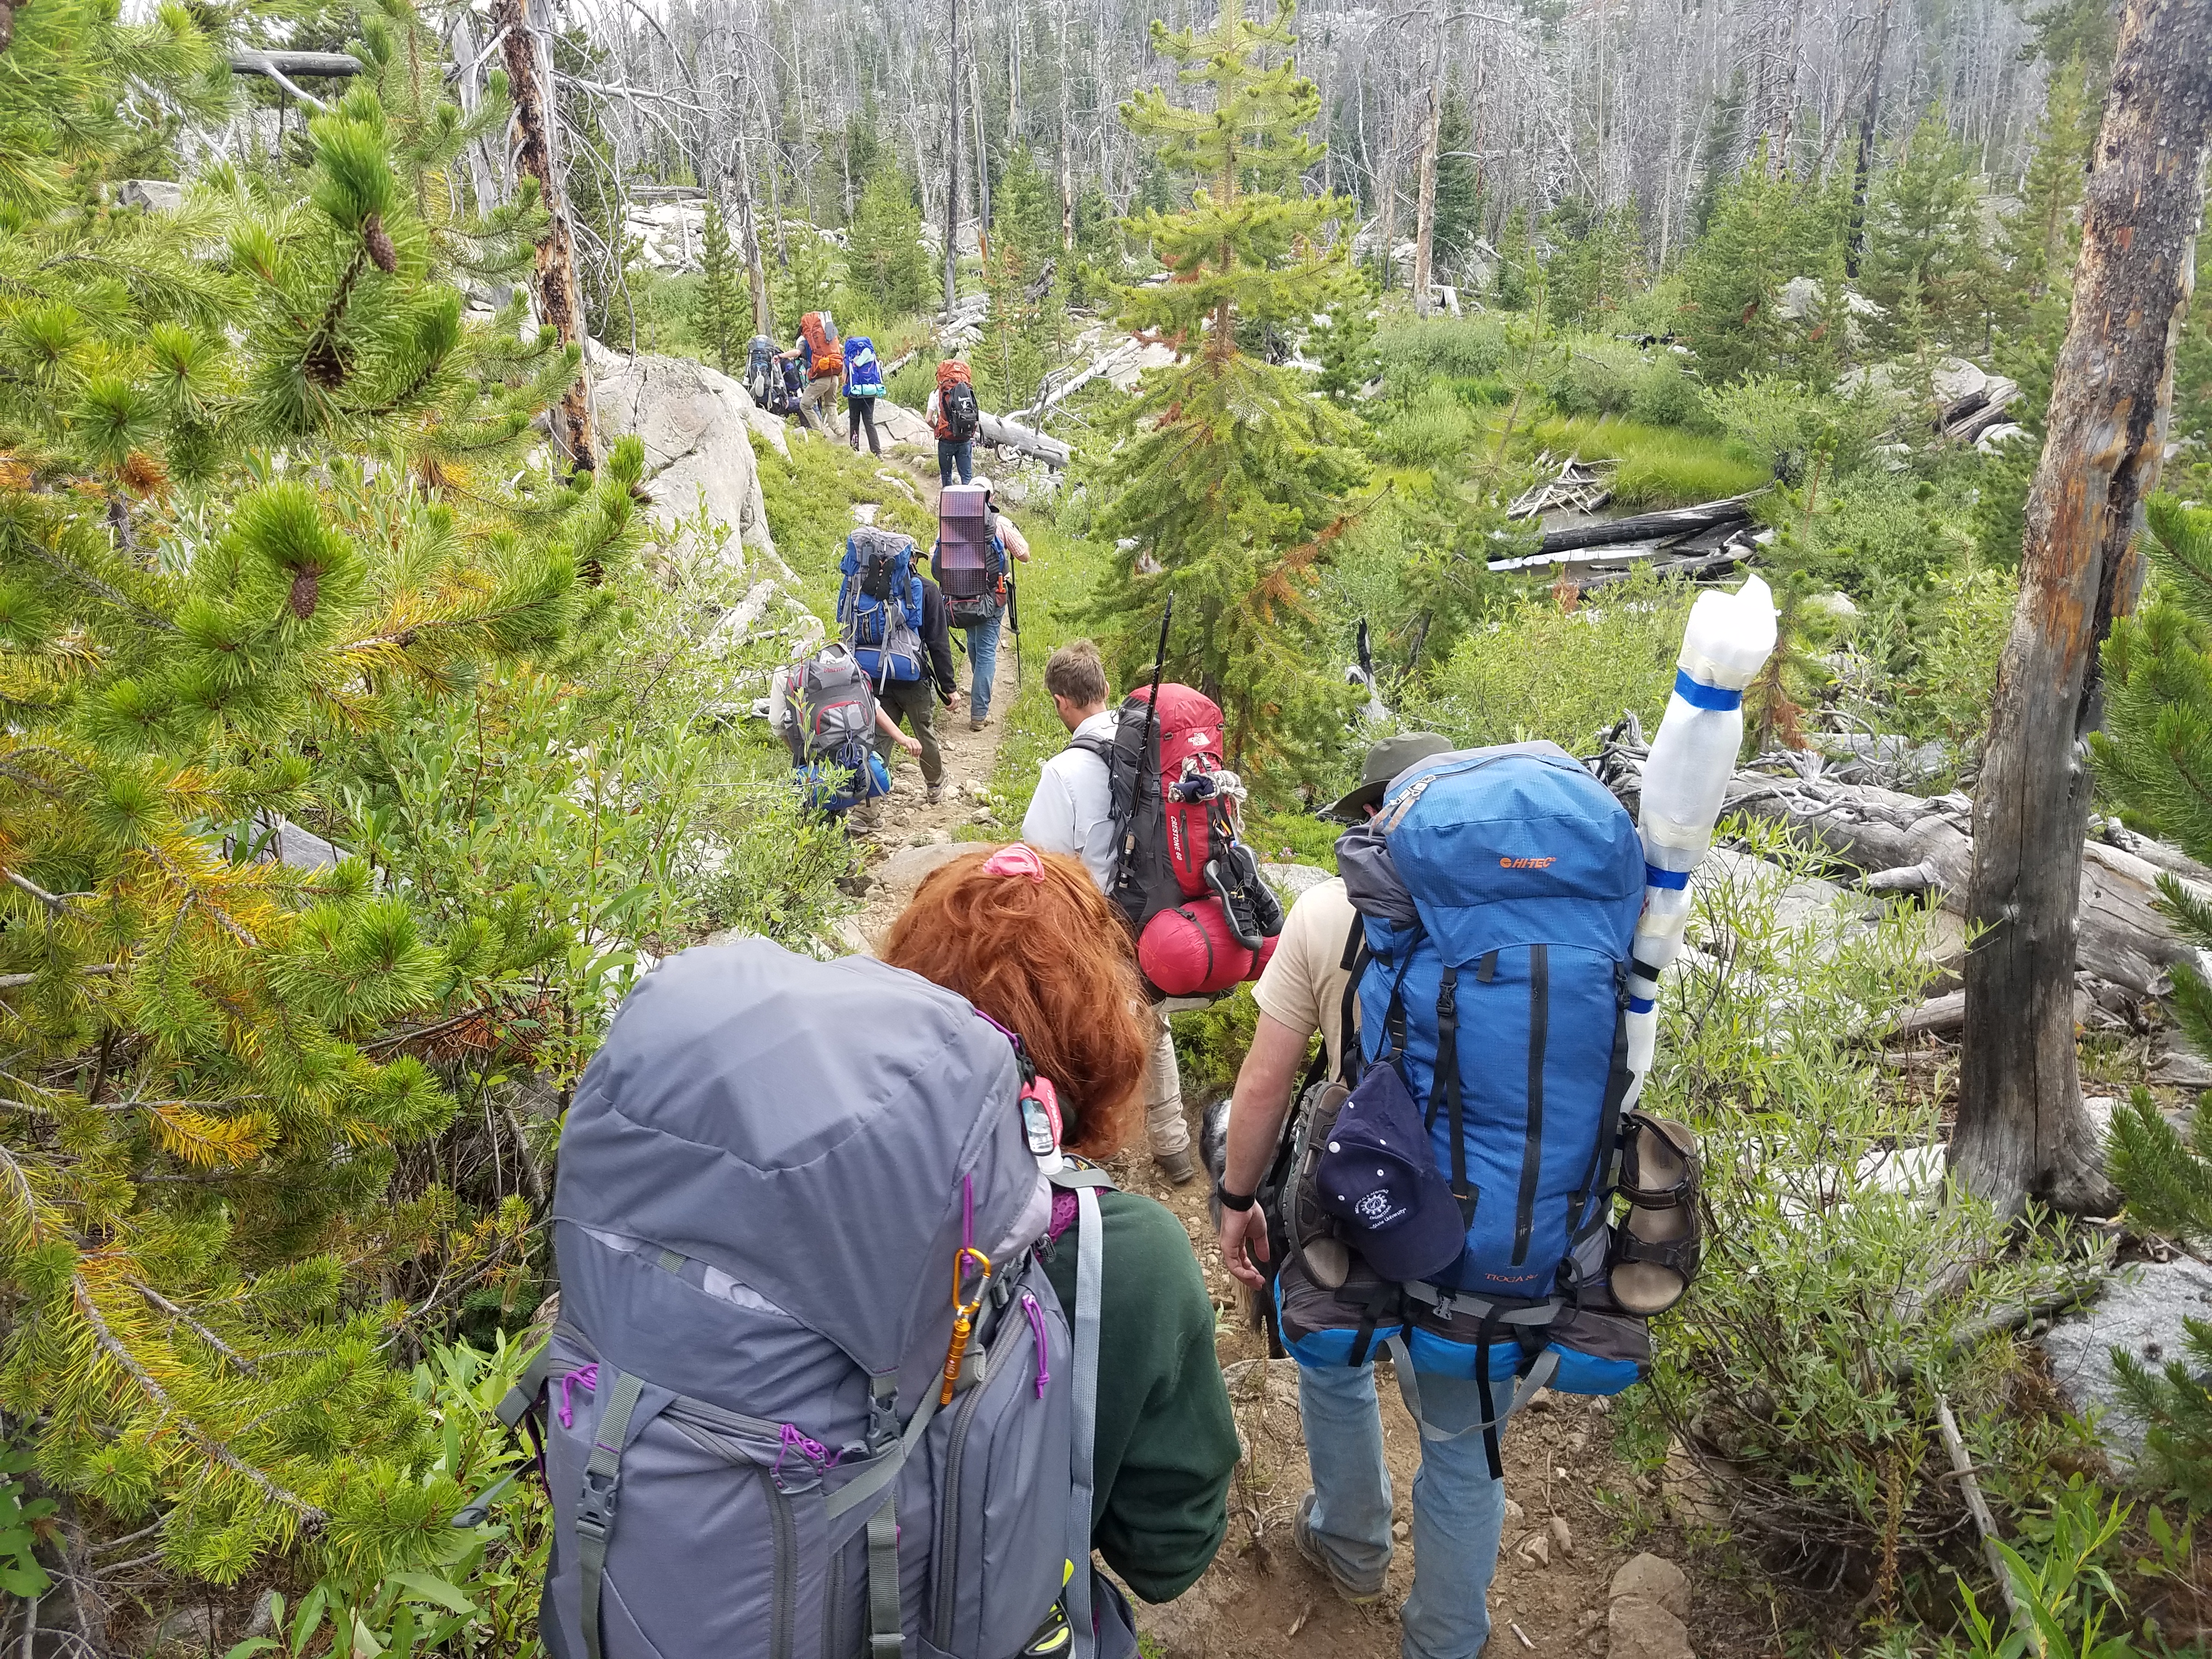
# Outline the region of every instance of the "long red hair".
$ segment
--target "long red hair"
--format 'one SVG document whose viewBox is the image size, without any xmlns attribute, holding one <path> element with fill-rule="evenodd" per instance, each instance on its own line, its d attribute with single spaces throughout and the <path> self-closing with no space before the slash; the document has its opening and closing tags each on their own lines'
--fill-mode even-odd
<svg viewBox="0 0 2212 1659">
<path fill-rule="evenodd" d="M 994 849 L 985 846 L 931 872 L 890 930 L 881 959 L 951 990 L 1023 1038 L 1040 1072 L 1053 1079 L 1064 1115 L 1063 1143 L 1087 1158 L 1102 1158 L 1121 1149 L 1143 1115 L 1139 1087 L 1151 1042 L 1137 1012 L 1144 994 L 1121 914 L 1104 899 L 1079 861 L 1057 854 L 1037 854 L 1042 877 L 988 872 L 982 865 Z"/>
</svg>

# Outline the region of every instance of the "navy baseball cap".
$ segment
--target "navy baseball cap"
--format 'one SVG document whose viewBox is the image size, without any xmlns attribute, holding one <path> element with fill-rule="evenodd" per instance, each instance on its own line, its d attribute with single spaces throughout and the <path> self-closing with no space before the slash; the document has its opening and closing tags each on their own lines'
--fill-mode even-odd
<svg viewBox="0 0 2212 1659">
<path fill-rule="evenodd" d="M 1402 1281 L 1422 1279 L 1441 1273 L 1456 1262 L 1465 1249 L 1465 1224 L 1449 1185 L 1438 1169 L 1418 1109 L 1395 1067 L 1385 1063 L 1373 1067 L 1339 1110 L 1316 1170 L 1318 1203 L 1344 1223 L 1348 1241 L 1381 1278 Z"/>
</svg>

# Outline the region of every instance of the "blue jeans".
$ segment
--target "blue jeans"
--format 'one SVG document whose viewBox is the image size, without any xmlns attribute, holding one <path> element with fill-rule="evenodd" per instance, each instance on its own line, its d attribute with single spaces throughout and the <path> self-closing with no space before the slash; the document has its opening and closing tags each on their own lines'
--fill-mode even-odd
<svg viewBox="0 0 2212 1659">
<path fill-rule="evenodd" d="M 939 438 L 937 446 L 941 485 L 951 483 L 956 466 L 961 483 L 971 482 L 973 471 L 973 438 L 954 441 Z"/>
<path fill-rule="evenodd" d="M 1476 1430 L 1445 1440 L 1423 1437 L 1421 1462 L 1413 1494 L 1413 1589 L 1401 1610 L 1402 1659 L 1478 1659 L 1491 1631 L 1486 1599 L 1498 1557 L 1505 1503 L 1504 1482 L 1491 1479 L 1481 1433 Z M 1384 1456 L 1374 1366 L 1299 1367 L 1300 1406 L 1316 1498 L 1310 1517 L 1316 1544 L 1357 1576 L 1380 1576 L 1392 1553 L 1392 1492 Z M 1418 1381 L 1424 1413 L 1448 1430 L 1482 1420 L 1474 1382 L 1422 1374 Z"/>
<path fill-rule="evenodd" d="M 980 720 L 987 716 L 991 701 L 994 676 L 996 654 L 1003 621 L 1003 612 L 987 623 L 964 629 L 968 652 L 973 669 L 970 708 L 970 720 Z"/>
</svg>

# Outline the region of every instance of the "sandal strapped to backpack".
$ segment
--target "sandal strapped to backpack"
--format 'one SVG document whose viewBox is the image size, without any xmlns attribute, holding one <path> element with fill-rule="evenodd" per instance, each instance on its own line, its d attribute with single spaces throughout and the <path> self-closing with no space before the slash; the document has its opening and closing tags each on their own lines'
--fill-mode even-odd
<svg viewBox="0 0 2212 1659">
<path fill-rule="evenodd" d="M 1620 1138 L 1621 1172 L 1617 1191 L 1631 1207 L 1613 1226 L 1607 1269 L 1612 1297 L 1623 1310 L 1647 1318 L 1666 1310 L 1680 1300 L 1698 1271 L 1702 1254 L 1702 1227 L 1697 1200 L 1702 1170 L 1696 1138 L 1686 1127 L 1673 1121 L 1633 1111 L 1624 1115 Z"/>
</svg>

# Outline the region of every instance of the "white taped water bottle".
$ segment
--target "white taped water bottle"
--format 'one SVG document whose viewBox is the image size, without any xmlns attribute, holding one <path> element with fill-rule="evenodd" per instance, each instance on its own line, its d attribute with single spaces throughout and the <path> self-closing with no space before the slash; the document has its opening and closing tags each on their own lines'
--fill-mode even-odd
<svg viewBox="0 0 2212 1659">
<path fill-rule="evenodd" d="M 1628 988 L 1627 1062 L 1633 1077 L 1624 1105 L 1634 1104 L 1655 1056 L 1658 977 L 1679 951 L 1692 908 L 1689 878 L 1707 849 L 1742 740 L 1742 691 L 1763 668 L 1777 641 L 1777 623 L 1771 592 L 1763 580 L 1753 574 L 1735 593 L 1708 591 L 1698 596 L 1686 631 L 1674 688 L 1644 769 L 1639 819 L 1647 874 L 1644 910 L 1637 929 Z"/>
</svg>

